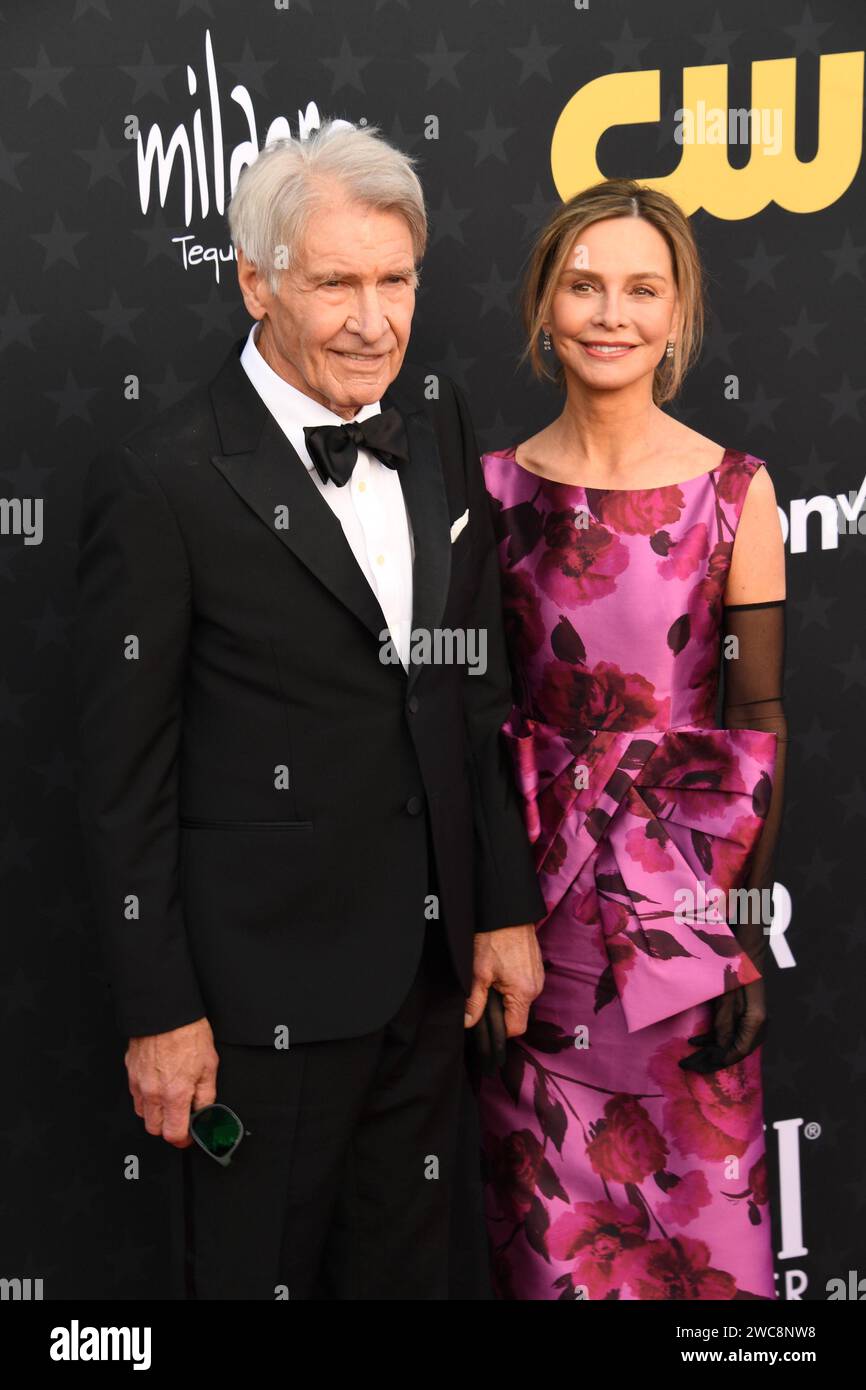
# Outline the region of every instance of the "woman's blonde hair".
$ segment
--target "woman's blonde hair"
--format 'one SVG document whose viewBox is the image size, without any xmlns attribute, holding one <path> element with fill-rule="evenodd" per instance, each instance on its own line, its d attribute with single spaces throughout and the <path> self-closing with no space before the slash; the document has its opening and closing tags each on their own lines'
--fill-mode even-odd
<svg viewBox="0 0 866 1390">
<path fill-rule="evenodd" d="M 576 239 L 590 225 L 606 218 L 639 217 L 649 222 L 664 237 L 671 254 L 680 313 L 679 326 L 672 357 L 663 356 L 653 375 L 653 401 L 660 406 L 676 396 L 686 374 L 700 352 L 704 327 L 704 272 L 689 219 L 671 197 L 630 179 L 618 178 L 601 181 L 577 194 L 557 209 L 538 235 L 529 256 L 521 296 L 521 312 L 528 341 L 519 361 L 529 361 L 536 377 L 562 386 L 565 374 L 561 362 L 549 368 L 538 343 L 542 322 L 547 319 L 558 282 Z"/>
</svg>

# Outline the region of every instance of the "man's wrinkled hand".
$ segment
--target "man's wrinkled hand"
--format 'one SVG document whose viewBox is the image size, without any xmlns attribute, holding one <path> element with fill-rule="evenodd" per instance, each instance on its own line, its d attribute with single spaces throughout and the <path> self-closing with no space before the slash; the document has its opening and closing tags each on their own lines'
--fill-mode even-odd
<svg viewBox="0 0 866 1390">
<path fill-rule="evenodd" d="M 187 1148 L 193 1141 L 189 1133 L 190 1113 L 214 1102 L 216 1098 L 216 1080 L 219 1058 L 214 1046 L 212 1030 L 206 1017 L 165 1033 L 130 1038 L 125 1056 L 129 1086 L 136 1114 L 143 1119 L 148 1133 L 161 1137 L 176 1148 Z"/>
<path fill-rule="evenodd" d="M 472 1028 L 478 1023 L 484 1011 L 490 988 L 496 989 L 503 998 L 506 1036 L 515 1038 L 526 1031 L 530 1006 L 541 992 L 544 982 L 544 972 L 541 954 L 534 925 L 530 923 L 476 934 L 474 940 L 473 986 L 467 1002 L 464 1021 L 466 1028 Z"/>
</svg>

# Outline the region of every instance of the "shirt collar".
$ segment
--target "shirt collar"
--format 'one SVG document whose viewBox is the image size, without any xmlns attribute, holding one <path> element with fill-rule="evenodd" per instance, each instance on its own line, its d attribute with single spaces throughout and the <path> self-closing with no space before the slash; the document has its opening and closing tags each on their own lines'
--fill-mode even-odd
<svg viewBox="0 0 866 1390">
<path fill-rule="evenodd" d="M 302 433 L 303 426 L 326 424 L 338 425 L 348 423 L 343 418 L 310 397 L 277 374 L 261 355 L 256 344 L 260 324 L 257 320 L 252 326 L 240 356 L 241 363 L 256 390 L 284 432 Z M 357 423 L 381 412 L 381 403 L 377 401 L 362 406 L 352 420 Z M 301 456 L 308 470 L 314 466 L 304 448 Z"/>
</svg>

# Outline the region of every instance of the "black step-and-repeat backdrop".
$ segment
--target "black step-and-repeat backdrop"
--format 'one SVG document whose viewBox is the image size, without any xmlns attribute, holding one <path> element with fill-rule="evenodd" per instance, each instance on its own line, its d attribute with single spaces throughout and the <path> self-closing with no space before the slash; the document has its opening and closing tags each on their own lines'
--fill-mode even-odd
<svg viewBox="0 0 866 1390">
<path fill-rule="evenodd" d="M 559 412 L 558 397 L 514 365 L 522 344 L 514 296 L 533 231 L 557 202 L 600 177 L 626 174 L 673 194 L 692 217 L 709 275 L 711 316 L 704 353 L 674 411 L 703 434 L 766 459 L 775 483 L 788 551 L 789 637 L 787 704 L 791 733 L 788 810 L 776 877 L 770 1030 L 764 1056 L 770 1189 L 780 1298 L 823 1300 L 838 1279 L 851 1297 L 866 1272 L 864 1154 L 866 924 L 863 911 L 866 480 L 863 445 L 866 381 L 862 348 L 866 246 L 862 152 L 866 16 L 858 0 L 711 1 L 441 0 L 431 5 L 399 0 L 165 0 L 141 5 L 108 0 L 15 0 L 3 9 L 0 165 L 5 280 L 0 305 L 4 397 L 0 513 L 3 942 L 2 1278 L 40 1280 L 44 1298 L 166 1298 L 171 1149 L 146 1134 L 133 1112 L 91 916 L 74 809 L 76 766 L 70 639 L 80 482 L 90 456 L 213 374 L 231 342 L 247 329 L 224 212 L 239 172 L 271 135 L 301 136 L 327 114 L 377 126 L 419 159 L 433 225 L 409 356 L 455 378 L 470 397 L 482 448 L 500 448 L 527 437 Z M 750 108 L 775 158 L 750 161 Z M 695 138 L 682 140 L 682 107 L 690 110 Z"/>
</svg>

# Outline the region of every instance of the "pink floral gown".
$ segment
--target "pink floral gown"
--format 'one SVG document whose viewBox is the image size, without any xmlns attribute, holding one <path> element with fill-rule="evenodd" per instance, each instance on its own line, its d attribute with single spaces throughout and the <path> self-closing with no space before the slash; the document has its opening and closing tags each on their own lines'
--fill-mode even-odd
<svg viewBox="0 0 866 1390">
<path fill-rule="evenodd" d="M 484 454 L 482 464 L 497 523 L 506 622 L 516 701 L 506 728 L 547 913 L 538 932 L 547 977 L 524 1036 L 509 1041 L 505 1070 L 481 1081 L 480 1104 L 486 1209 L 496 1296 L 507 1299 L 692 1299 L 775 1298 L 766 1179 L 760 1048 L 739 1064 L 707 1075 L 684 1071 L 677 1062 L 696 1051 L 686 1040 L 711 1026 L 711 999 L 760 975 L 734 939 L 724 907 L 703 906 L 697 893 L 739 886 L 769 805 L 776 733 L 716 727 L 723 594 L 745 493 L 762 460 L 729 449 L 714 470 L 676 485 L 650 489 L 593 490 L 540 478 L 519 465 L 511 449 Z"/>
</svg>

